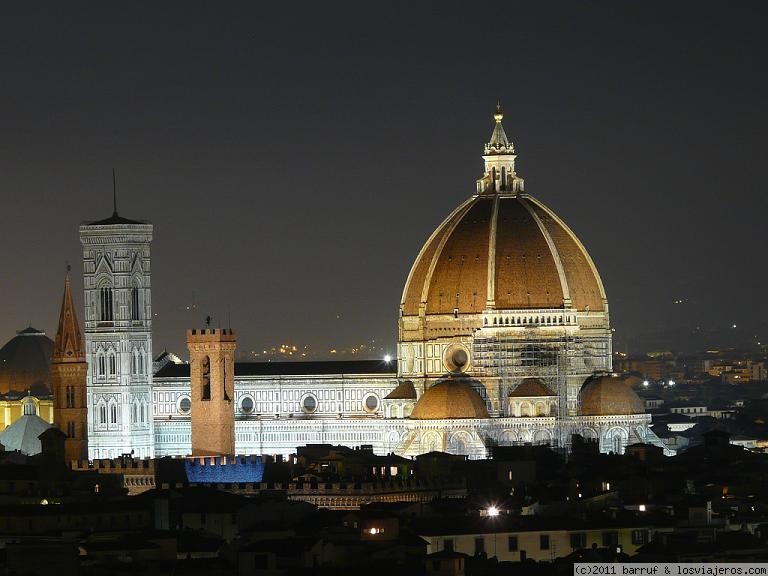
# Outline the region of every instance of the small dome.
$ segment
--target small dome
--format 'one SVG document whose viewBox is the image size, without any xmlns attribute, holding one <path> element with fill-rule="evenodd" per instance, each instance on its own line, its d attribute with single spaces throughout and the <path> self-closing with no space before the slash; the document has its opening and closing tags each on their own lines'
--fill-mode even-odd
<svg viewBox="0 0 768 576">
<path fill-rule="evenodd" d="M 526 378 L 513 390 L 509 392 L 508 397 L 542 397 L 557 396 L 544 382 L 537 378 Z"/>
<path fill-rule="evenodd" d="M 47 389 L 48 375 L 49 366 L 53 351 L 53 341 L 43 332 L 30 327 L 19 332 L 0 349 L 0 393 L 15 392 L 26 392 L 30 389 L 38 393 Z"/>
<path fill-rule="evenodd" d="M 0 442 L 6 451 L 18 451 L 26 455 L 31 456 L 38 454 L 42 451 L 42 446 L 39 438 L 40 434 L 53 427 L 53 426 L 35 414 L 30 414 L 26 413 L 3 431 L 0 435 Z"/>
<path fill-rule="evenodd" d="M 417 402 L 410 416 L 411 419 L 423 420 L 438 419 L 489 418 L 485 402 L 472 386 L 470 379 L 461 377 L 450 377 L 437 383 L 427 390 Z"/>
<path fill-rule="evenodd" d="M 583 385 L 579 394 L 579 413 L 583 416 L 595 416 L 641 414 L 645 412 L 643 402 L 625 379 L 608 375 L 596 375 L 587 379 Z"/>
<path fill-rule="evenodd" d="M 387 400 L 415 400 L 417 396 L 413 382 L 409 380 L 404 380 L 399 383 L 397 387 L 384 398 Z"/>
</svg>

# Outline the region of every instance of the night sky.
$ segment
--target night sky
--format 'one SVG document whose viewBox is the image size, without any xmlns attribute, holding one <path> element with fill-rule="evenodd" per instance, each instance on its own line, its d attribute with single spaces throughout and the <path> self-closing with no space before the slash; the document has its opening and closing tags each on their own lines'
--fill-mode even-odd
<svg viewBox="0 0 768 576">
<path fill-rule="evenodd" d="M 447 3 L 67 2 L 5 4 L 0 15 L 0 248 L 2 252 L 0 344 L 29 323 L 54 335 L 66 261 L 73 265 L 75 287 L 81 300 L 79 222 L 112 214 L 112 167 L 117 170 L 120 215 L 151 220 L 155 227 L 152 258 L 155 350 L 166 347 L 184 356 L 184 329 L 201 325 L 206 315 L 239 331 L 241 350 L 288 342 L 322 351 L 373 340 L 394 353 L 398 304 L 408 270 L 427 236 L 457 204 L 474 192 L 497 99 L 504 105 L 506 132 L 516 145 L 518 173 L 526 179 L 526 189 L 560 215 L 582 240 L 598 266 L 607 290 L 618 348 L 691 347 L 768 337 L 766 322 L 766 164 L 768 148 L 767 3 L 635 2 L 564 2 Z"/>
</svg>

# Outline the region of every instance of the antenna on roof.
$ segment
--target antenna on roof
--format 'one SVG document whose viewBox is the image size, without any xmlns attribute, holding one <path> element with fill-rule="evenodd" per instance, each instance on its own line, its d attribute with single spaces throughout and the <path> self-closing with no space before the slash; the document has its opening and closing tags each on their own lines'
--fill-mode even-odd
<svg viewBox="0 0 768 576">
<path fill-rule="evenodd" d="M 113 216 L 117 216 L 117 206 L 116 185 L 116 174 L 114 166 L 113 169 Z"/>
</svg>

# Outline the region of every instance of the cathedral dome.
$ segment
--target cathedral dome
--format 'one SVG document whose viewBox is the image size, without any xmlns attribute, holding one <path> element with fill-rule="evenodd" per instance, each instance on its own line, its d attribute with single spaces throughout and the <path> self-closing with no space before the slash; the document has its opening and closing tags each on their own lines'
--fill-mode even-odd
<svg viewBox="0 0 768 576">
<path fill-rule="evenodd" d="M 579 413 L 583 416 L 597 416 L 641 414 L 645 412 L 644 403 L 632 388 L 630 384 L 626 379 L 607 375 L 599 375 L 588 378 L 579 392 Z"/>
<path fill-rule="evenodd" d="M 607 302 L 599 275 L 587 252 L 571 230 L 550 210 L 539 201 L 527 194 L 478 194 L 463 203 L 437 228 L 422 249 L 413 265 L 404 290 L 401 305 L 404 316 L 464 313 L 477 314 L 486 309 L 556 309 L 568 306 L 581 311 L 604 311 Z"/>
<path fill-rule="evenodd" d="M 459 206 L 441 223 L 423 246 L 410 271 L 401 300 L 402 317 L 455 314 L 477 314 L 486 310 L 569 309 L 598 312 L 606 310 L 606 296 L 597 270 L 582 244 L 564 222 L 540 201 L 523 192 L 523 180 L 515 172 L 515 152 L 503 129 L 501 111 L 497 109 L 495 129 L 485 149 L 485 174 L 477 181 L 477 193 Z"/>
<path fill-rule="evenodd" d="M 31 389 L 39 393 L 47 390 L 48 370 L 53 350 L 53 341 L 46 336 L 44 332 L 29 327 L 20 331 L 0 349 L 0 393 L 17 392 L 26 392 Z"/>
<path fill-rule="evenodd" d="M 411 419 L 423 420 L 440 419 L 483 418 L 489 417 L 485 402 L 473 387 L 468 378 L 460 377 L 450 377 L 437 383 L 427 390 L 417 402 L 410 416 Z"/>
</svg>

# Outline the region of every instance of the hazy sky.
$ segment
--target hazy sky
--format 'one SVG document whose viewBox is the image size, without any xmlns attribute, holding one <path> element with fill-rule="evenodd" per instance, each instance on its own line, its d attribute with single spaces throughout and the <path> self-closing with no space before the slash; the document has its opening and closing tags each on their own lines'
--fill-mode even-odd
<svg viewBox="0 0 768 576">
<path fill-rule="evenodd" d="M 768 148 L 766 3 L 638 2 L 290 2 L 50 2 L 5 4 L 0 19 L 0 249 L 2 253 L 0 343 L 29 323 L 54 333 L 66 260 L 72 263 L 81 298 L 79 222 L 111 214 L 111 169 L 117 169 L 120 215 L 154 222 L 152 254 L 156 347 L 183 352 L 183 330 L 229 312 L 243 349 L 286 341 L 326 348 L 375 339 L 394 351 L 398 302 L 409 267 L 428 235 L 457 204 L 473 192 L 497 99 L 506 108 L 505 127 L 518 150 L 518 170 L 530 192 L 551 207 L 573 228 L 594 258 L 606 286 L 618 346 L 655 345 L 660 330 L 675 329 L 682 339 L 697 325 L 705 332 L 737 324 L 741 336 L 768 334 L 766 327 L 766 163 Z"/>
</svg>

